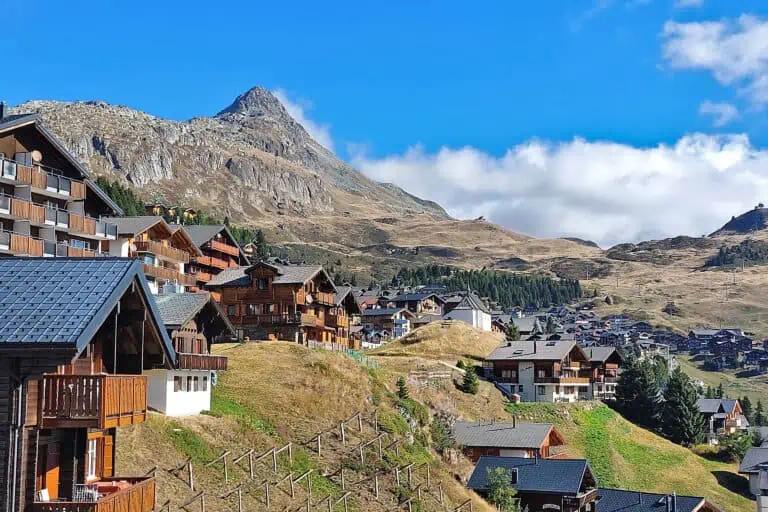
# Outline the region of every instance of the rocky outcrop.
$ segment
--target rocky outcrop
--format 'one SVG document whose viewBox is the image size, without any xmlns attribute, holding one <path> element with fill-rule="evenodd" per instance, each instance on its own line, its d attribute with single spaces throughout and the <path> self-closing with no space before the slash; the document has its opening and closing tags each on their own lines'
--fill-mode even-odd
<svg viewBox="0 0 768 512">
<path fill-rule="evenodd" d="M 99 102 L 79 102 L 31 101 L 14 108 L 13 112 L 40 112 L 45 125 L 59 137 L 66 146 L 96 174 L 123 179 L 133 184 L 145 199 L 206 208 L 213 212 L 245 217 L 240 220 L 247 222 L 250 215 L 260 211 L 280 211 L 298 214 L 350 212 L 349 193 L 378 211 L 398 213 L 429 213 L 447 218 L 445 211 L 437 204 L 414 197 L 391 185 L 373 182 L 312 139 L 305 129 L 291 117 L 276 97 L 264 88 L 256 87 L 237 97 L 233 103 L 213 117 L 200 117 L 181 122 L 158 118 L 130 108 Z"/>
</svg>

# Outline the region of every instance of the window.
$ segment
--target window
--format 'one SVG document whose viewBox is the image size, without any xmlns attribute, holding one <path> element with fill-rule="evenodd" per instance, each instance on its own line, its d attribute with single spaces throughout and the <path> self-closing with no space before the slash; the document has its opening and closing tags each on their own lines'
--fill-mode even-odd
<svg viewBox="0 0 768 512">
<path fill-rule="evenodd" d="M 575 388 L 571 386 L 565 388 L 565 393 L 568 394 L 573 394 Z"/>
<path fill-rule="evenodd" d="M 545 386 L 537 386 L 537 391 L 539 396 L 543 396 L 545 393 Z"/>
<path fill-rule="evenodd" d="M 256 283 L 259 290 L 266 290 L 268 287 L 268 280 L 265 278 L 258 278 Z"/>
<path fill-rule="evenodd" d="M 269 304 L 265 307 L 267 307 L 267 313 L 272 314 L 274 314 L 276 310 L 276 305 L 274 304 Z"/>
<path fill-rule="evenodd" d="M 516 485 L 518 481 L 518 472 L 517 468 L 514 468 L 509 471 L 510 476 L 510 484 L 512 485 Z"/>
<path fill-rule="evenodd" d="M 232 316 L 236 316 L 237 312 L 236 311 L 236 305 L 228 305 L 227 308 L 227 315 L 231 317 Z"/>
<path fill-rule="evenodd" d="M 98 439 L 91 439 L 87 441 L 86 470 L 86 480 L 92 480 L 97 478 L 97 465 Z"/>
<path fill-rule="evenodd" d="M 186 387 L 185 391 L 192 391 L 193 387 L 192 380 L 192 376 L 187 376 L 186 379 Z"/>
<path fill-rule="evenodd" d="M 200 386 L 199 377 L 195 376 L 193 379 L 193 389 L 195 392 L 200 391 Z"/>
<path fill-rule="evenodd" d="M 502 378 L 506 379 L 510 379 L 512 376 L 512 370 L 502 370 L 501 375 Z"/>
<path fill-rule="evenodd" d="M 207 391 L 208 389 L 208 377 L 206 376 L 205 375 L 202 379 L 202 391 Z"/>
<path fill-rule="evenodd" d="M 85 249 L 89 249 L 90 247 L 88 242 L 81 240 L 73 238 L 69 240 L 72 247 Z"/>
<path fill-rule="evenodd" d="M 519 385 L 519 393 L 523 395 L 524 389 L 523 385 Z"/>
<path fill-rule="evenodd" d="M 253 315 L 257 315 L 261 314 L 262 310 L 261 304 L 248 304 L 247 307 L 247 315 L 251 316 Z"/>
<path fill-rule="evenodd" d="M 179 376 L 174 376 L 174 392 L 178 392 L 182 390 L 182 378 Z"/>
</svg>

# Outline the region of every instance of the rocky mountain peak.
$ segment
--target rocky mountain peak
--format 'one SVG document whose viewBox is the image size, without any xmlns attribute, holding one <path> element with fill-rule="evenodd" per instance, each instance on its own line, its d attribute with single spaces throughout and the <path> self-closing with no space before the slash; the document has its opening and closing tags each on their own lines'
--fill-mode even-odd
<svg viewBox="0 0 768 512">
<path fill-rule="evenodd" d="M 216 117 L 224 117 L 225 114 L 236 114 L 254 117 L 270 117 L 278 119 L 288 115 L 285 109 L 279 100 L 272 92 L 261 86 L 256 86 L 237 96 L 233 103 L 218 113 Z"/>
</svg>

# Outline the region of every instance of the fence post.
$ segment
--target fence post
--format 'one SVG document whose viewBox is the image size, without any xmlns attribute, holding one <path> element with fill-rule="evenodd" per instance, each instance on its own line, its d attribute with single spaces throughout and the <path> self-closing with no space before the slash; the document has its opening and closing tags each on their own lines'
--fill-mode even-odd
<svg viewBox="0 0 768 512">
<path fill-rule="evenodd" d="M 340 422 L 340 426 L 342 441 L 343 445 L 346 446 L 346 437 L 345 432 L 344 421 Z"/>
<path fill-rule="evenodd" d="M 187 466 L 189 479 L 189 485 L 191 490 L 194 491 L 195 489 L 194 485 L 193 472 L 193 467 L 191 459 L 188 462 Z"/>
</svg>

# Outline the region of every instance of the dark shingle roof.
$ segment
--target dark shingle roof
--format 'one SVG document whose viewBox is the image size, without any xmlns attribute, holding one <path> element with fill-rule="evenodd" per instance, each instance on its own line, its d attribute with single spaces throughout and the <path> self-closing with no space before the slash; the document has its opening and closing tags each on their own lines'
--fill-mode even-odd
<svg viewBox="0 0 768 512">
<path fill-rule="evenodd" d="M 714 414 L 720 412 L 721 410 L 725 413 L 732 413 L 736 407 L 737 400 L 727 399 L 712 399 L 702 398 L 697 400 L 696 404 L 700 412 L 706 414 Z"/>
<path fill-rule="evenodd" d="M 315 277 L 319 273 L 324 271 L 321 265 L 290 265 L 268 264 L 268 266 L 277 270 L 278 274 L 273 281 L 274 284 L 303 284 Z M 209 286 L 246 286 L 250 283 L 250 279 L 247 273 L 248 269 L 253 267 L 242 266 L 225 270 L 217 275 L 206 284 Z"/>
<path fill-rule="evenodd" d="M 163 295 L 159 295 L 155 297 L 158 308 L 166 328 L 180 327 L 194 317 L 210 300 L 210 294 L 206 293 L 171 293 Z"/>
<path fill-rule="evenodd" d="M 596 347 L 590 347 L 584 350 L 590 361 L 595 362 L 603 362 L 607 360 L 616 350 L 614 347 L 598 346 Z"/>
<path fill-rule="evenodd" d="M 591 471 L 586 460 L 580 459 L 541 459 L 514 457 L 488 457 L 484 456 L 479 459 L 466 487 L 475 490 L 484 490 L 488 488 L 487 474 L 490 469 L 501 467 L 507 470 L 516 469 L 518 473 L 517 484 L 511 485 L 518 491 L 525 492 L 556 493 L 566 495 L 575 495 L 579 493 L 586 471 Z"/>
<path fill-rule="evenodd" d="M 469 292 L 463 296 L 459 302 L 452 310 L 479 310 L 486 313 L 490 314 L 490 312 L 485 304 L 478 296 L 471 292 Z"/>
<path fill-rule="evenodd" d="M 75 348 L 78 352 L 87 345 L 130 285 L 137 280 L 146 298 L 150 314 L 154 319 L 171 360 L 175 360 L 175 353 L 171 342 L 165 330 L 158 310 L 138 261 L 125 258 L 0 258 L 0 346 L 16 343 L 23 344 L 48 344 Z"/>
<path fill-rule="evenodd" d="M 567 356 L 573 348 L 579 346 L 573 341 L 518 341 L 514 342 L 509 342 L 504 345 L 497 348 L 486 358 L 489 360 L 520 360 L 524 361 L 533 360 L 552 360 L 557 361 L 561 360 Z"/>
<path fill-rule="evenodd" d="M 695 512 L 705 499 L 699 497 L 677 496 L 616 489 L 607 489 L 599 488 L 596 512 L 667 512 L 666 500 L 675 501 L 677 506 L 676 512 Z"/>
<path fill-rule="evenodd" d="M 768 447 L 751 447 L 746 453 L 740 464 L 739 473 L 755 473 L 759 471 L 759 466 L 761 465 L 768 464 Z"/>
<path fill-rule="evenodd" d="M 377 308 L 373 309 L 369 308 L 362 311 L 362 317 L 387 316 L 391 316 L 400 312 L 405 312 L 411 314 L 404 308 Z"/>
<path fill-rule="evenodd" d="M 429 298 L 433 298 L 441 304 L 446 302 L 435 293 L 411 293 L 409 294 L 402 294 L 392 298 L 392 301 L 396 302 L 396 303 L 412 301 L 421 301 Z"/>
<path fill-rule="evenodd" d="M 250 283 L 250 277 L 244 272 L 248 267 L 243 266 L 239 267 L 231 268 L 222 271 L 211 279 L 206 285 L 207 287 L 216 286 L 248 286 Z"/>
<path fill-rule="evenodd" d="M 104 219 L 104 220 L 117 226 L 118 235 L 131 235 L 143 232 L 159 223 L 166 224 L 163 218 L 159 216 L 135 216 L 131 217 L 109 217 Z"/>
<path fill-rule="evenodd" d="M 526 448 L 534 449 L 539 448 L 546 439 L 554 425 L 545 423 L 489 423 L 456 421 L 454 429 L 454 435 L 457 443 L 462 446 L 475 447 Z"/>
</svg>

